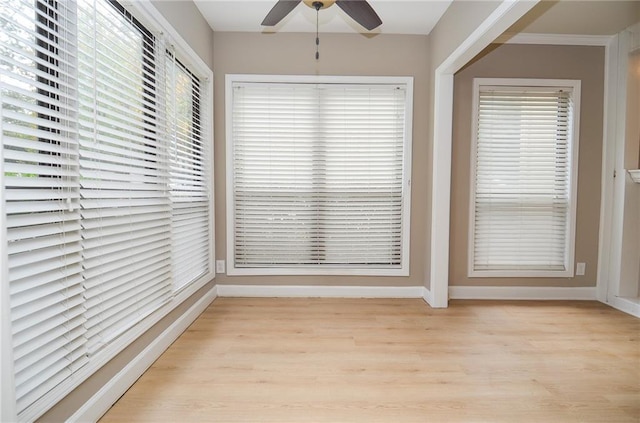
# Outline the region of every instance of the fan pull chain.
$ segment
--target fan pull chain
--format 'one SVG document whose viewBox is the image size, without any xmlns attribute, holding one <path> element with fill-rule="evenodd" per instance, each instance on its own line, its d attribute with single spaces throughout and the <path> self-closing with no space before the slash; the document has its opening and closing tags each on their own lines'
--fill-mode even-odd
<svg viewBox="0 0 640 423">
<path fill-rule="evenodd" d="M 313 5 L 316 10 L 316 52 L 315 56 L 316 60 L 319 60 L 319 11 L 322 6 L 322 2 L 314 2 Z"/>
</svg>

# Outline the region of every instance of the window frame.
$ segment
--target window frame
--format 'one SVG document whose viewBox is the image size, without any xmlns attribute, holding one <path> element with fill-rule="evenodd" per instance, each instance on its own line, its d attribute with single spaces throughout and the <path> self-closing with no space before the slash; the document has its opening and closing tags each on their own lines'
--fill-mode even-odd
<svg viewBox="0 0 640 423">
<path fill-rule="evenodd" d="M 513 277 L 523 278 L 574 277 L 576 223 L 578 171 L 579 132 L 580 124 L 581 81 L 568 79 L 510 78 L 473 78 L 473 96 L 470 159 L 469 202 L 468 259 L 467 273 L 469 278 L 494 278 Z M 569 174 L 568 217 L 565 227 L 566 237 L 564 255 L 564 270 L 525 269 L 521 270 L 512 269 L 508 270 L 474 270 L 476 199 L 476 186 L 479 108 L 480 90 L 481 86 L 492 86 L 527 89 L 550 88 L 566 88 L 571 90 L 571 97 L 573 104 L 571 126 L 571 134 L 566 141 L 569 145 Z"/>
<path fill-rule="evenodd" d="M 413 104 L 413 77 L 343 76 L 285 75 L 265 75 L 227 74 L 225 85 L 226 162 L 227 173 L 226 180 L 226 235 L 227 275 L 234 276 L 308 275 L 341 276 L 409 276 L 410 237 L 411 183 Z M 233 174 L 234 164 L 233 153 L 234 149 L 233 130 L 233 84 L 244 83 L 302 84 L 357 84 L 402 85 L 406 87 L 403 151 L 402 213 L 401 250 L 400 266 L 386 267 L 375 265 L 350 266 L 338 265 L 311 265 L 256 267 L 237 267 L 235 261 L 235 225 L 234 183 Z"/>
</svg>

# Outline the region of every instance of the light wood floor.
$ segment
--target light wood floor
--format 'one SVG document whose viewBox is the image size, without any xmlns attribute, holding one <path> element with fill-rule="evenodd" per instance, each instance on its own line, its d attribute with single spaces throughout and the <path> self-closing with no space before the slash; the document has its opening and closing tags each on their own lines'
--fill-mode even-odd
<svg viewBox="0 0 640 423">
<path fill-rule="evenodd" d="M 221 298 L 216 300 L 102 419 L 100 423 L 119 422 L 391 422 L 537 422 L 640 422 L 640 320 L 595 302 L 487 302 L 453 301 L 449 309 L 430 309 L 422 300 L 316 299 L 241 299 Z"/>
</svg>

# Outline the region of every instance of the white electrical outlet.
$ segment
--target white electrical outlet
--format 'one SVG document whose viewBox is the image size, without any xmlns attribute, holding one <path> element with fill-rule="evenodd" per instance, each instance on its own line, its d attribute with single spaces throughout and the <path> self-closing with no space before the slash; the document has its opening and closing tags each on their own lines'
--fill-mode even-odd
<svg viewBox="0 0 640 423">
<path fill-rule="evenodd" d="M 581 276 L 585 275 L 586 267 L 586 263 L 580 262 L 579 261 L 576 265 L 576 274 L 577 276 Z"/>
<path fill-rule="evenodd" d="M 220 274 L 224 274 L 225 272 L 225 260 L 216 260 L 216 273 Z"/>
</svg>

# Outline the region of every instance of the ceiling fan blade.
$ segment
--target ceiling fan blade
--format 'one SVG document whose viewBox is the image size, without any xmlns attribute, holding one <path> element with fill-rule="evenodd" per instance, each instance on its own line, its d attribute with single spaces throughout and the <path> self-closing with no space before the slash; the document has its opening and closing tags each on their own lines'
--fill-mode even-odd
<svg viewBox="0 0 640 423">
<path fill-rule="evenodd" d="M 361 25 L 368 30 L 373 30 L 383 23 L 372 7 L 364 0 L 337 0 L 336 3 L 344 12 Z"/>
<path fill-rule="evenodd" d="M 261 25 L 266 26 L 274 26 L 277 24 L 285 17 L 299 4 L 301 0 L 279 0 L 270 11 L 264 19 Z"/>
</svg>

